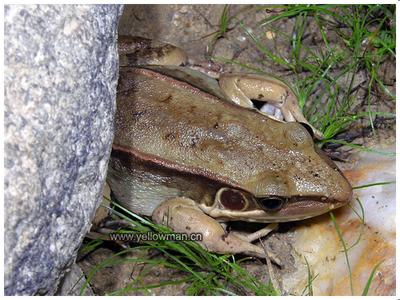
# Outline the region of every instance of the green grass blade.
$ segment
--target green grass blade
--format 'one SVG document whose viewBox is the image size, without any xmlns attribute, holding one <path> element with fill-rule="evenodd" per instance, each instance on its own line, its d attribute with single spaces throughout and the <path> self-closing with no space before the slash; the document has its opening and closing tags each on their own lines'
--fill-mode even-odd
<svg viewBox="0 0 400 300">
<path fill-rule="evenodd" d="M 362 296 L 367 296 L 374 276 L 378 268 L 383 262 L 384 261 L 381 261 L 375 266 L 371 272 L 366 284 L 362 293 Z"/>
<path fill-rule="evenodd" d="M 353 283 L 351 267 L 348 255 L 348 252 L 347 245 L 343 238 L 342 234 L 338 225 L 336 221 L 336 219 L 333 213 L 331 212 L 330 211 L 330 216 L 333 223 L 336 231 L 338 235 L 340 241 L 342 245 L 345 257 L 347 267 L 349 275 L 349 280 L 351 295 L 353 296 L 354 294 Z"/>
<path fill-rule="evenodd" d="M 397 182 L 395 181 L 386 181 L 384 182 L 379 182 L 367 184 L 359 186 L 357 186 L 353 187 L 353 190 L 366 188 L 379 185 L 384 185 L 393 184 Z"/>
</svg>

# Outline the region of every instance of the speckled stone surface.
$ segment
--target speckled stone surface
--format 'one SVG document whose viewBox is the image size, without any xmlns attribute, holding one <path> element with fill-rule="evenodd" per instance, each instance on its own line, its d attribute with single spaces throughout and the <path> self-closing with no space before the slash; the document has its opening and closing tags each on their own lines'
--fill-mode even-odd
<svg viewBox="0 0 400 300">
<path fill-rule="evenodd" d="M 66 273 L 61 282 L 55 295 L 58 296 L 94 296 L 91 286 L 86 284 L 86 278 L 81 269 L 75 262 L 69 269 Z M 81 294 L 81 289 L 83 290 Z"/>
<path fill-rule="evenodd" d="M 7 5 L 5 11 L 5 199 L 5 295 L 53 294 L 57 288 L 58 281 L 71 263 L 84 235 L 90 226 L 90 220 L 101 199 L 102 189 L 113 136 L 113 119 L 115 103 L 118 64 L 116 43 L 117 25 L 122 6 L 116 5 L 41 5 L 35 6 Z"/>
</svg>

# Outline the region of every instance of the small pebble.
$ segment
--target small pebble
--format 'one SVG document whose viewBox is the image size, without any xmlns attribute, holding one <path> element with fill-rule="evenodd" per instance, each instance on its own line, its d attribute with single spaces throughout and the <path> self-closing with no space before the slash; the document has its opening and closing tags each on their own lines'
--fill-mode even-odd
<svg viewBox="0 0 400 300">
<path fill-rule="evenodd" d="M 275 33 L 271 31 L 267 31 L 265 34 L 267 39 L 271 40 L 275 38 Z"/>
</svg>

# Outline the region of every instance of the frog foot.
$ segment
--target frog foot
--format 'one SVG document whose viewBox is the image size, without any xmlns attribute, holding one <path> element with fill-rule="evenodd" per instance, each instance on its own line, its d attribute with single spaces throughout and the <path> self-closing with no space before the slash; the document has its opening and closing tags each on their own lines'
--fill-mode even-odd
<svg viewBox="0 0 400 300">
<path fill-rule="evenodd" d="M 271 226 L 266 229 L 262 229 L 248 236 L 233 232 L 226 232 L 219 222 L 204 213 L 198 206 L 196 202 L 191 199 L 190 198 L 175 198 L 167 200 L 160 204 L 153 212 L 152 217 L 154 222 L 167 226 L 177 233 L 196 234 L 200 234 L 202 238 L 198 243 L 208 251 L 224 254 L 232 254 L 243 253 L 247 255 L 263 258 L 267 255 L 276 265 L 281 265 L 280 260 L 272 253 L 259 246 L 253 244 L 250 242 L 268 234 L 271 230 Z"/>
<path fill-rule="evenodd" d="M 290 88 L 283 82 L 272 77 L 255 74 L 225 73 L 219 77 L 219 84 L 225 95 L 228 99 L 239 105 L 246 107 L 254 107 L 251 99 L 266 102 L 279 109 L 285 121 L 290 122 L 298 122 L 303 123 L 311 128 L 314 136 L 319 139 L 323 137 L 322 133 L 311 125 L 306 119 L 302 113 L 298 103 L 298 99 Z M 278 113 L 274 112 L 272 116 L 269 113 L 268 116 L 281 121 Z"/>
</svg>

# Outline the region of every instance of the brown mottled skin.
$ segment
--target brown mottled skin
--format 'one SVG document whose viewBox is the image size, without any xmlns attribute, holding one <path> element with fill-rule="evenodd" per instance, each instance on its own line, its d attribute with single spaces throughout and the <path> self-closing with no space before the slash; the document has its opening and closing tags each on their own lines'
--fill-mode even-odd
<svg viewBox="0 0 400 300">
<path fill-rule="evenodd" d="M 352 197 L 352 188 L 341 172 L 329 158 L 315 148 L 312 138 L 308 132 L 300 123 L 292 122 L 286 123 L 271 119 L 253 109 L 245 108 L 202 92 L 188 84 L 146 69 L 127 67 L 121 69 L 115 123 L 115 135 L 111 165 L 111 169 L 115 160 L 128 167 L 124 175 L 129 177 L 129 168 L 135 168 L 161 175 L 166 186 L 175 188 L 180 191 L 180 196 L 189 197 L 203 206 L 207 214 L 207 207 L 213 205 L 216 191 L 222 187 L 231 187 L 255 197 L 281 196 L 289 199 L 285 206 L 273 213 L 264 211 L 251 201 L 245 211 L 224 214 L 209 212 L 214 218 L 224 220 L 243 220 L 263 222 L 280 222 L 307 218 L 346 204 Z M 140 199 L 118 199 L 125 203 L 132 201 L 141 201 Z M 120 192 L 122 198 L 124 193 Z"/>
</svg>

